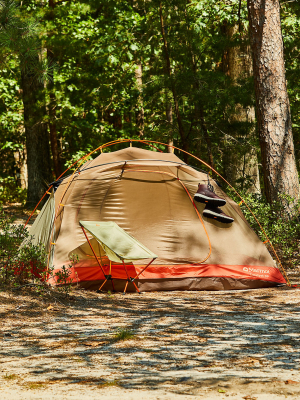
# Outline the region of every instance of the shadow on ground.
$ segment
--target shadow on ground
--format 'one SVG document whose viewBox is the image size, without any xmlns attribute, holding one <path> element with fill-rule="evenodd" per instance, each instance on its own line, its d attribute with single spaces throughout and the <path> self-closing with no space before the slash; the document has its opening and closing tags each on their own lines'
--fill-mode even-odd
<svg viewBox="0 0 300 400">
<path fill-rule="evenodd" d="M 163 390 L 170 393 L 197 394 L 207 388 L 214 390 L 234 391 L 239 385 L 256 390 L 268 390 L 271 394 L 293 386 L 293 394 L 300 393 L 298 373 L 300 358 L 300 293 L 299 289 L 280 288 L 246 291 L 216 292 L 174 292 L 134 294 L 102 294 L 75 292 L 70 305 L 54 304 L 50 309 L 38 299 L 29 298 L 21 294 L 12 297 L 0 292 L 1 312 L 0 381 L 8 385 L 12 382 L 23 387 L 30 385 L 78 384 L 95 387 L 117 386 L 128 389 Z M 128 340 L 117 340 L 122 335 L 129 336 Z"/>
</svg>

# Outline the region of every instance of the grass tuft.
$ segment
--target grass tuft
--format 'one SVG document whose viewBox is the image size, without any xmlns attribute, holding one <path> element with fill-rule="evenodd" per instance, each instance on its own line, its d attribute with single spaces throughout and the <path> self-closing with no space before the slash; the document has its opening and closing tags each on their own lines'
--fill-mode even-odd
<svg viewBox="0 0 300 400">
<path fill-rule="evenodd" d="M 73 361 L 78 362 L 85 362 L 85 360 L 81 358 L 72 358 Z"/>
<path fill-rule="evenodd" d="M 4 377 L 4 379 L 9 380 L 17 379 L 19 377 L 15 374 L 6 374 Z"/>
<path fill-rule="evenodd" d="M 132 330 L 125 328 L 118 328 L 117 332 L 114 336 L 114 340 L 117 341 L 121 341 L 133 339 L 135 336 L 134 332 Z"/>
<path fill-rule="evenodd" d="M 119 381 L 117 380 L 114 380 L 110 381 L 106 381 L 98 385 L 100 387 L 104 387 L 119 386 Z"/>
<path fill-rule="evenodd" d="M 37 390 L 35 389 L 40 389 L 44 388 L 44 385 L 40 383 L 30 383 L 32 384 L 28 384 L 27 387 L 28 389 Z"/>
</svg>

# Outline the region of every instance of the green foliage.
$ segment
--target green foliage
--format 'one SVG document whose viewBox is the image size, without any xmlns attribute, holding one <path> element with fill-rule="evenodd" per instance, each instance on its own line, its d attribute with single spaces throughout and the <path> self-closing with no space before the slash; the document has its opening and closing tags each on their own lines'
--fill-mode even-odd
<svg viewBox="0 0 300 400">
<path fill-rule="evenodd" d="M 6 97 L 0 96 L 0 132 L 2 143 L 10 142 L 24 146 L 22 127 L 22 108 L 19 91 L 20 83 L 19 67 L 24 57 L 28 60 L 28 68 L 32 68 L 30 60 L 37 61 L 33 56 L 34 50 L 44 48 L 35 72 L 42 78 L 52 82 L 45 87 L 48 109 L 55 107 L 55 123 L 61 148 L 60 156 L 66 168 L 77 158 L 102 143 L 119 138 L 137 137 L 139 130 L 137 123 L 137 112 L 143 108 L 144 116 L 144 138 L 167 142 L 170 137 L 179 148 L 187 141 L 188 150 L 209 162 L 209 153 L 213 155 L 214 163 L 220 172 L 227 173 L 228 154 L 233 153 L 240 159 L 252 148 L 260 148 L 257 139 L 253 133 L 253 123 L 232 121 L 238 103 L 246 108 L 254 105 L 254 87 L 252 78 L 243 75 L 236 86 L 224 69 L 224 60 L 229 49 L 236 46 L 248 46 L 247 0 L 214 1 L 202 0 L 194 3 L 181 0 L 162 2 L 162 10 L 172 73 L 168 75 L 166 67 L 166 58 L 160 24 L 159 1 L 145 2 L 141 0 L 130 2 L 105 0 L 101 1 L 58 2 L 53 9 L 48 3 L 26 0 L 18 7 L 8 0 L 3 2 L 3 9 L 1 14 L 3 51 L 6 55 L 6 64 L 10 67 L 0 71 L 1 81 L 0 90 L 6 93 Z M 298 4 L 286 2 L 282 5 L 282 24 L 286 49 L 286 63 L 294 122 L 295 139 L 298 144 L 299 84 L 299 60 L 298 53 L 300 9 Z M 185 137 L 179 134 L 172 89 L 175 84 Z M 10 167 L 0 172 L 0 176 L 15 178 L 16 172 L 13 157 L 10 156 Z M 18 39 L 12 44 L 8 39 L 8 29 L 20 26 Z M 143 66 L 142 88 L 138 87 L 135 72 L 138 63 Z M 241 30 L 231 38 L 227 33 L 227 28 L 238 24 Z M 167 121 L 166 110 L 170 103 L 173 109 L 173 122 Z M 1 109 L 1 102 L 5 98 L 5 103 Z M 13 152 L 12 147 L 5 155 Z M 12 54 L 21 55 L 16 59 Z M 11 3 L 11 10 L 6 6 Z"/>
<path fill-rule="evenodd" d="M 21 203 L 25 203 L 26 199 L 26 189 L 22 189 L 18 184 L 18 181 L 13 177 L 7 176 L 9 177 L 3 178 L 0 177 L 0 202 L 5 203 L 11 203 L 16 202 Z"/>
<path fill-rule="evenodd" d="M 18 154 L 22 155 L 24 150 L 23 141 L 23 132 L 22 125 L 23 121 L 22 110 L 22 103 L 20 97 L 20 90 L 19 83 L 14 74 L 17 67 L 16 63 L 12 60 L 7 60 L 7 68 L 0 67 L 0 151 L 1 162 L 0 165 L 0 200 L 5 202 L 10 201 L 22 201 L 23 196 L 19 179 L 20 167 L 14 158 Z"/>
<path fill-rule="evenodd" d="M 63 265 L 61 269 L 51 274 L 54 278 L 58 286 L 58 290 L 62 292 L 65 296 L 66 297 L 68 297 L 72 288 L 74 279 L 71 277 L 72 271 L 73 268 L 76 263 L 78 263 L 78 255 L 73 253 L 70 257 L 70 264 L 67 266 Z"/>
<path fill-rule="evenodd" d="M 291 107 L 293 127 L 293 133 L 295 146 L 295 150 L 298 167 L 300 169 L 300 91 L 300 70 L 299 66 L 300 62 L 299 52 L 300 32 L 300 5 L 298 1 L 292 2 L 286 2 L 281 3 L 281 17 L 285 56 L 285 63 L 288 86 L 288 90 Z"/>
<path fill-rule="evenodd" d="M 27 286 L 34 287 L 35 291 L 42 294 L 49 286 L 46 282 L 49 278 L 53 278 L 57 284 L 57 291 L 62 293 L 65 297 L 69 296 L 71 288 L 73 285 L 73 278 L 70 277 L 73 267 L 78 261 L 78 256 L 74 255 L 70 257 L 70 264 L 67 266 L 63 266 L 60 270 L 53 272 L 53 269 L 47 268 L 47 254 L 43 245 L 37 244 L 33 244 L 27 229 L 22 225 L 15 225 L 12 218 L 8 218 L 0 206 L 0 287 L 11 288 L 16 289 L 23 286 Z"/>
<path fill-rule="evenodd" d="M 25 14 L 23 10 L 15 0 L 1 0 L 0 5 L 0 41 L 2 53 L 2 62 L 6 63 L 6 59 L 12 54 L 17 56 L 22 70 L 27 74 L 32 74 L 38 81 L 46 82 L 50 76 L 52 76 L 55 65 L 52 60 L 45 59 L 41 54 L 42 50 L 42 44 L 40 28 L 37 20 L 34 15 Z"/>
<path fill-rule="evenodd" d="M 70 276 L 72 271 L 71 269 L 72 265 L 67 266 L 67 268 L 64 264 L 61 269 L 55 272 L 54 275 L 56 282 L 59 286 L 59 290 L 63 292 L 66 298 L 67 296 L 68 298 L 71 289 L 73 280 Z"/>
<path fill-rule="evenodd" d="M 41 282 L 45 280 L 47 273 L 45 269 L 46 263 L 46 253 L 44 247 L 41 245 L 33 245 L 30 241 L 28 232 L 23 225 L 13 225 L 13 219 L 6 217 L 2 208 L 0 208 L 0 284 L 6 287 L 18 286 L 23 285 L 28 283 Z"/>
<path fill-rule="evenodd" d="M 284 209 L 284 203 L 293 204 L 293 199 L 290 199 L 285 196 L 280 203 L 268 204 L 263 196 L 244 193 L 242 196 L 263 228 L 266 234 L 273 245 L 282 263 L 286 267 L 293 267 L 299 263 L 300 226 L 299 217 L 291 218 L 287 215 Z M 266 237 L 253 216 L 246 206 L 243 203 L 240 207 L 248 222 L 264 243 L 266 241 Z M 275 259 L 274 255 L 268 243 L 267 242 L 267 247 Z M 230 194 L 234 197 L 238 203 L 240 199 L 236 197 L 234 193 Z M 294 207 L 299 211 L 300 203 Z"/>
</svg>

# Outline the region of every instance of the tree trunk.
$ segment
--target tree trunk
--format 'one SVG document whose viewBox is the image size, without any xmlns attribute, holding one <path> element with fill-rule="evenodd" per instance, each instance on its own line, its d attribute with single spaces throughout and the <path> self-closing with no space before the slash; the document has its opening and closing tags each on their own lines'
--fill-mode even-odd
<svg viewBox="0 0 300 400">
<path fill-rule="evenodd" d="M 290 109 L 286 83 L 280 16 L 280 9 L 279 0 L 248 0 L 248 12 L 251 44 L 253 55 L 254 75 L 258 125 L 260 140 L 266 197 L 269 202 L 280 201 L 285 207 L 288 213 L 293 213 L 292 206 L 288 207 L 287 202 L 283 201 L 280 196 L 286 194 L 294 198 L 294 205 L 299 198 L 299 183 L 295 160 Z"/>
<path fill-rule="evenodd" d="M 139 137 L 143 137 L 144 131 L 144 114 L 143 101 L 142 92 L 143 88 L 142 75 L 142 66 L 141 62 L 138 62 L 135 71 L 136 82 L 139 93 L 138 100 L 138 109 L 136 113 L 136 122 L 138 130 Z"/>
<path fill-rule="evenodd" d="M 53 73 L 51 70 L 51 79 L 49 80 L 48 87 L 50 100 L 49 109 L 49 125 L 51 148 L 53 163 L 54 171 L 56 178 L 61 175 L 62 171 L 61 161 L 60 156 L 60 144 L 57 132 L 56 121 L 56 98 L 54 90 L 54 80 Z M 49 0 L 48 5 L 52 10 L 49 14 L 49 19 L 54 22 L 54 12 L 55 4 L 54 0 Z M 47 52 L 47 58 L 49 63 L 52 62 L 53 64 L 54 57 L 53 53 L 48 47 Z M 49 39 L 51 39 L 52 33 L 48 32 Z"/>
<path fill-rule="evenodd" d="M 178 128 L 179 133 L 182 145 L 182 149 L 186 151 L 188 150 L 188 144 L 186 138 L 182 121 L 181 114 L 179 109 L 179 105 L 176 87 L 174 79 L 171 68 L 171 64 L 169 52 L 168 45 L 166 30 L 164 23 L 162 11 L 162 3 L 160 2 L 159 8 L 160 14 L 160 21 L 161 33 L 163 38 L 165 59 L 166 61 L 166 66 L 167 74 L 170 80 L 172 95 L 173 95 L 175 115 L 176 117 Z M 187 160 L 187 156 L 184 152 L 183 157 L 185 163 Z"/>
<path fill-rule="evenodd" d="M 62 173 L 61 161 L 60 156 L 60 144 L 57 133 L 55 117 L 56 116 L 55 107 L 56 101 L 54 93 L 50 93 L 49 117 L 49 126 L 50 134 L 51 150 L 52 154 L 55 177 L 58 178 Z"/>
<path fill-rule="evenodd" d="M 56 98 L 54 90 L 53 77 L 53 72 L 52 75 L 52 80 L 48 84 L 49 95 L 50 101 L 48 109 L 49 115 L 49 124 L 50 138 L 51 148 L 55 177 L 57 178 L 61 175 L 62 171 L 61 161 L 60 154 L 60 144 L 57 132 L 56 123 Z M 49 49 L 47 49 L 47 55 L 48 61 L 53 60 L 53 56 L 50 55 Z"/>
<path fill-rule="evenodd" d="M 50 180 L 51 182 L 50 160 L 49 137 L 47 129 L 47 125 L 44 121 L 46 115 L 46 111 L 44 93 L 44 85 L 36 81 L 33 76 L 27 73 L 23 73 L 21 78 L 24 112 L 24 119 L 26 143 L 27 162 L 28 172 L 28 184 L 27 201 L 26 206 L 30 208 L 36 205 L 47 188 Z"/>
<path fill-rule="evenodd" d="M 233 150 L 236 144 L 235 142 L 229 145 L 226 152 L 226 173 L 227 179 L 235 186 L 240 181 L 242 188 L 246 188 L 248 193 L 261 193 L 260 186 L 257 154 L 255 148 L 244 145 L 241 153 Z M 253 63 L 250 46 L 246 45 L 243 46 L 232 46 L 227 51 L 226 63 L 223 64 L 225 72 L 229 75 L 232 80 L 234 85 L 238 85 L 238 80 L 242 78 L 247 78 L 253 75 Z M 254 124 L 255 120 L 255 111 L 254 107 L 250 107 L 244 108 L 241 104 L 237 104 L 235 108 L 235 112 L 230 115 L 230 123 L 241 123 L 246 122 Z M 232 40 L 239 31 L 239 26 L 235 25 L 231 27 L 226 27 L 226 35 Z M 255 128 L 253 127 L 248 135 L 242 138 L 247 141 L 255 136 Z M 237 140 L 240 138 L 234 136 Z"/>
<path fill-rule="evenodd" d="M 174 149 L 172 146 L 174 145 L 172 132 L 173 116 L 173 112 L 172 103 L 171 103 L 167 101 L 166 110 L 166 115 L 169 127 L 168 125 L 168 128 L 169 132 L 170 132 L 168 136 L 168 143 L 170 147 L 168 147 L 168 153 L 174 153 Z"/>
<path fill-rule="evenodd" d="M 214 162 L 212 151 L 212 146 L 211 141 L 207 127 L 205 121 L 203 108 L 201 103 L 199 100 L 199 104 L 196 104 L 195 111 L 197 115 L 199 115 L 201 129 L 203 134 L 204 139 L 206 143 L 207 149 L 207 153 L 210 166 L 214 169 L 216 169 Z"/>
<path fill-rule="evenodd" d="M 14 152 L 14 156 L 15 162 L 16 165 L 19 170 L 19 176 L 18 181 L 19 179 L 18 185 L 23 189 L 27 189 L 28 187 L 28 183 L 27 164 L 26 150 L 25 147 L 23 151 L 21 150 Z"/>
</svg>

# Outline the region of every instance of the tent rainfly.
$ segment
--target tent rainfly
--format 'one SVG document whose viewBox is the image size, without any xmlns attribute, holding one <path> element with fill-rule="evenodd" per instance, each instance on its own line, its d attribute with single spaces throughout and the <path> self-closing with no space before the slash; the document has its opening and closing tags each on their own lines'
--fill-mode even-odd
<svg viewBox="0 0 300 400">
<path fill-rule="evenodd" d="M 76 173 L 61 179 L 54 184 L 49 198 L 30 230 L 35 242 L 43 242 L 48 250 L 48 266 L 59 272 L 63 265 L 70 265 L 70 255 L 75 254 L 78 262 L 72 266 L 71 281 L 85 288 L 109 290 L 113 284 L 116 291 L 124 291 L 124 286 L 129 291 L 188 290 L 216 290 L 260 288 L 287 284 L 264 244 L 248 224 L 239 205 L 226 195 L 208 175 L 186 164 L 173 153 L 162 153 L 134 147 L 129 147 L 118 151 L 102 153 L 94 159 L 84 163 Z M 199 185 L 211 184 L 216 195 L 227 201 L 221 208 L 235 222 L 225 223 L 206 216 L 204 203 L 193 201 Z M 56 284 L 52 277 L 49 282 Z"/>
</svg>

